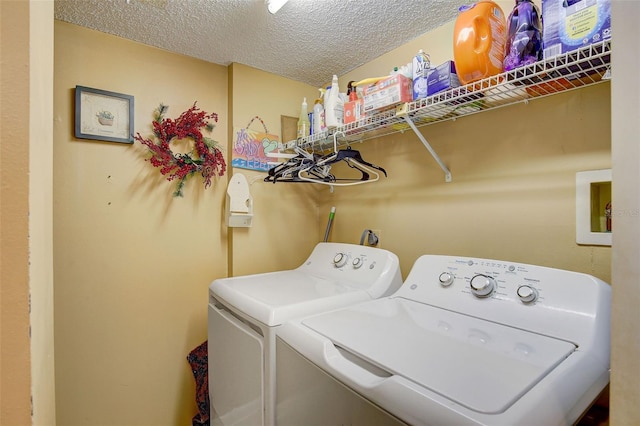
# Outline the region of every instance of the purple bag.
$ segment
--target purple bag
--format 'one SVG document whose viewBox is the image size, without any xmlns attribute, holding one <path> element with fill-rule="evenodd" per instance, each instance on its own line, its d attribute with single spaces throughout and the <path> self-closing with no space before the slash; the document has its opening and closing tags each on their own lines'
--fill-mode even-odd
<svg viewBox="0 0 640 426">
<path fill-rule="evenodd" d="M 503 63 L 504 70 L 508 71 L 518 67 L 534 63 L 542 58 L 542 38 L 540 14 L 536 5 L 529 0 L 516 0 L 516 5 L 512 11 L 508 19 L 508 31 L 504 62 Z"/>
</svg>

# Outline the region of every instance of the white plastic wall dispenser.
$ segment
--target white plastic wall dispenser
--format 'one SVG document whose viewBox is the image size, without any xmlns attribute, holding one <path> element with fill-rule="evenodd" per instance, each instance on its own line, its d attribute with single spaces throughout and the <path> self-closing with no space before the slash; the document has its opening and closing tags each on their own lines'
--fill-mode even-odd
<svg viewBox="0 0 640 426">
<path fill-rule="evenodd" d="M 226 206 L 227 227 L 251 227 L 253 215 L 253 211 L 252 198 L 249 191 L 249 187 L 246 178 L 243 174 L 237 173 L 232 176 L 227 189 Z"/>
</svg>

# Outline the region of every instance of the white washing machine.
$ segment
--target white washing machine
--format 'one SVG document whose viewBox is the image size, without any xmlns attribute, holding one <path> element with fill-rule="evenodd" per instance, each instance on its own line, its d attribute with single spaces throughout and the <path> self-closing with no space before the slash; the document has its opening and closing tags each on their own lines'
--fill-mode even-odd
<svg viewBox="0 0 640 426">
<path fill-rule="evenodd" d="M 357 245 L 334 243 L 319 243 L 305 262 L 298 268 L 291 270 L 214 280 L 210 286 L 208 316 L 208 369 L 212 424 L 235 425 L 273 425 L 275 421 L 275 375 L 276 371 L 275 340 L 277 331 L 284 322 L 299 317 L 329 310 L 393 294 L 403 284 L 397 255 L 385 250 Z"/>
<path fill-rule="evenodd" d="M 601 280 L 585 274 L 504 261 L 425 255 L 417 260 L 401 288 L 391 296 L 291 321 L 278 332 L 277 425 L 401 424 L 420 425 L 572 425 L 584 414 L 609 381 L 610 287 Z M 281 364 L 288 367 L 280 372 Z"/>
</svg>

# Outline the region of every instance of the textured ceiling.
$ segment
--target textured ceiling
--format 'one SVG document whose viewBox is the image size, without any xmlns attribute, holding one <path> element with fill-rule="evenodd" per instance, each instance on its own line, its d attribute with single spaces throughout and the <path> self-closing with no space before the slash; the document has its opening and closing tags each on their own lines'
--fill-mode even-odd
<svg viewBox="0 0 640 426">
<path fill-rule="evenodd" d="M 460 1 L 441 0 L 291 0 L 275 15 L 268 13 L 264 0 L 55 0 L 55 18 L 64 21 L 225 66 L 236 62 L 315 86 L 328 82 L 333 74 L 341 75 L 455 18 Z"/>
</svg>

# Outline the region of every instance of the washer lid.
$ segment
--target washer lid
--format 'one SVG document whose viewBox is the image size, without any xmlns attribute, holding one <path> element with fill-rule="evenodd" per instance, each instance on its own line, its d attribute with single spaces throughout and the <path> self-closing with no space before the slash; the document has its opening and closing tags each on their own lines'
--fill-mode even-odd
<svg viewBox="0 0 640 426">
<path fill-rule="evenodd" d="M 268 326 L 277 326 L 290 319 L 341 307 L 351 304 L 372 299 L 366 291 L 352 287 L 345 283 L 293 270 L 275 272 L 215 280 L 210 286 L 210 291 L 215 297 Z"/>
<path fill-rule="evenodd" d="M 576 347 L 571 343 L 400 298 L 386 298 L 304 319 L 303 324 L 334 342 L 334 344 L 393 374 L 402 376 L 456 403 L 481 413 L 494 414 L 503 412 L 574 351 Z"/>
</svg>

